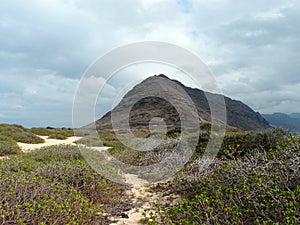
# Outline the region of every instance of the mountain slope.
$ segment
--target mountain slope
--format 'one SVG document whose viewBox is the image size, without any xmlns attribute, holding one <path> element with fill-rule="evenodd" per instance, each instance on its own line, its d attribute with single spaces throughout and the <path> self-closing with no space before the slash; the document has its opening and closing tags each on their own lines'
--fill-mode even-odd
<svg viewBox="0 0 300 225">
<path fill-rule="evenodd" d="M 265 114 L 263 115 L 271 125 L 276 126 L 278 126 L 289 130 L 293 132 L 297 132 L 300 133 L 300 119 L 296 118 L 294 118 L 286 114 L 282 113 L 275 113 L 273 114 Z M 298 114 L 293 114 L 296 115 Z"/>
<path fill-rule="evenodd" d="M 157 117 L 164 118 L 165 121 L 168 127 L 180 126 L 182 122 L 180 118 L 185 117 L 185 123 L 192 126 L 196 122 L 198 124 L 202 122 L 210 122 L 210 108 L 206 96 L 211 98 L 218 97 L 218 95 L 185 86 L 178 81 L 170 79 L 164 75 L 152 76 L 146 79 L 136 86 L 126 94 L 119 104 L 110 112 L 109 112 L 96 122 L 97 129 L 112 129 L 111 118 L 111 114 L 118 115 L 113 117 L 116 123 L 124 123 L 129 119 L 130 128 L 148 128 L 148 125 L 152 118 Z M 227 125 L 238 128 L 242 130 L 249 130 L 264 129 L 269 127 L 268 122 L 258 113 L 253 111 L 251 108 L 240 101 L 233 100 L 227 97 L 224 97 L 227 109 Z M 188 111 L 189 107 L 193 107 L 191 104 L 196 107 L 196 111 L 192 114 L 192 110 Z M 190 97 L 191 101 L 187 101 L 186 92 Z M 179 115 L 181 111 L 185 111 L 180 117 Z M 217 108 L 221 106 L 214 102 Z M 219 118 L 219 123 L 225 123 Z M 162 94 L 164 98 L 160 98 Z M 178 108 L 175 109 L 174 105 Z"/>
</svg>

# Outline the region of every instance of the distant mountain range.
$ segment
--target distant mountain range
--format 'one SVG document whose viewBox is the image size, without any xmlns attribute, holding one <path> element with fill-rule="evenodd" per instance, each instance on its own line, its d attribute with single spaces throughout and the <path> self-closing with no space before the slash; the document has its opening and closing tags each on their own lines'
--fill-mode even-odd
<svg viewBox="0 0 300 225">
<path fill-rule="evenodd" d="M 197 115 L 189 115 L 184 118 L 189 122 L 193 117 L 197 119 L 199 123 L 207 122 L 211 122 L 210 113 L 210 108 L 206 96 L 215 97 L 219 95 L 193 88 L 187 87 L 178 81 L 170 79 L 166 76 L 162 74 L 149 77 L 137 85 L 125 95 L 121 101 L 113 110 L 109 112 L 100 119 L 96 121 L 96 127 L 99 129 L 112 129 L 111 118 L 111 114 L 114 113 L 119 115 L 119 117 L 113 119 L 121 123 L 129 119 L 130 128 L 141 129 L 147 129 L 152 118 L 157 117 L 163 118 L 168 127 L 172 127 L 179 126 L 181 122 L 177 110 L 167 101 L 162 98 L 153 96 L 143 97 L 145 93 L 163 93 L 170 98 L 181 107 L 188 109 L 190 103 L 186 99 L 178 90 L 182 88 L 190 97 L 196 107 L 196 111 Z M 254 111 L 248 106 L 241 101 L 233 100 L 231 98 L 224 96 L 227 113 L 227 124 L 232 127 L 235 127 L 241 130 L 259 130 L 269 128 L 269 124 L 259 113 Z M 87 128 L 91 127 L 91 124 L 85 127 Z M 219 104 L 217 102 L 212 103 L 215 104 Z M 130 111 L 129 115 L 125 115 Z M 215 107 L 220 107 L 219 105 Z M 119 112 L 124 112 L 123 114 Z"/>
<path fill-rule="evenodd" d="M 289 114 L 290 117 L 293 118 L 300 119 L 300 113 L 293 113 Z"/>
<path fill-rule="evenodd" d="M 287 115 L 289 114 L 279 113 L 275 113 L 271 114 L 264 114 L 263 116 L 272 126 L 281 127 L 290 131 L 300 133 L 300 113 L 294 113 Z"/>
</svg>

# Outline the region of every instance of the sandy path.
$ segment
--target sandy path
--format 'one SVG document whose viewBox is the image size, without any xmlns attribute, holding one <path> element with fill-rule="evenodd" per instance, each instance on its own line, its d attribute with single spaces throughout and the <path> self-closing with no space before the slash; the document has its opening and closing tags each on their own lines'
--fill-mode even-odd
<svg viewBox="0 0 300 225">
<path fill-rule="evenodd" d="M 161 205 L 167 203 L 173 205 L 181 198 L 178 196 L 171 196 L 167 195 L 164 191 L 155 192 L 152 188 L 158 183 L 145 186 L 139 186 L 142 179 L 138 179 L 136 185 L 138 186 L 133 186 L 130 191 L 127 192 L 127 194 L 131 199 L 133 201 L 134 207 L 130 210 L 124 213 L 129 217 L 127 218 L 113 218 L 119 221 L 111 224 L 112 225 L 137 225 L 144 224 L 139 221 L 144 218 L 143 213 L 145 213 L 144 210 L 147 210 L 146 214 L 149 216 L 150 212 L 151 213 L 155 214 L 155 210 L 157 205 Z M 126 176 L 133 176 L 135 175 L 129 174 L 124 175 Z M 145 179 L 144 182 L 148 182 Z M 161 183 L 162 184 L 165 182 Z"/>
<path fill-rule="evenodd" d="M 153 195 L 153 193 L 149 192 L 149 188 L 145 187 L 140 187 L 136 186 L 126 193 L 129 195 L 135 207 L 124 213 L 129 217 L 127 218 L 117 218 L 118 222 L 112 223 L 110 224 L 113 225 L 139 225 L 142 223 L 138 222 L 143 218 L 143 212 L 145 209 L 152 208 L 151 205 L 159 200 L 157 195 Z"/>
<path fill-rule="evenodd" d="M 57 145 L 64 144 L 69 145 L 67 144 L 76 145 L 74 142 L 80 139 L 81 139 L 81 137 L 77 137 L 73 136 L 68 138 L 64 140 L 52 139 L 48 139 L 48 136 L 38 136 L 45 140 L 45 143 L 35 144 L 20 143 L 20 142 L 17 143 L 23 152 L 29 152 L 33 150 L 38 149 L 42 147 Z"/>
<path fill-rule="evenodd" d="M 133 203 L 134 207 L 130 210 L 122 213 L 129 218 L 113 217 L 108 217 L 113 221 L 110 225 L 141 225 L 140 220 L 144 218 L 143 214 L 144 210 L 149 210 L 147 213 L 148 216 L 150 212 L 153 212 L 159 202 L 160 203 L 170 202 L 170 196 L 166 196 L 164 192 L 153 192 L 152 187 L 158 183 L 149 184 L 147 180 L 140 178 L 136 174 L 124 173 L 123 171 L 119 171 L 121 176 L 124 178 L 126 183 L 131 186 L 131 189 L 126 192 L 126 195 L 130 198 Z M 86 146 L 84 147 L 103 152 L 105 153 L 110 147 L 96 147 Z M 109 153 L 106 156 L 106 160 L 110 161 L 112 158 Z M 174 200 L 174 202 L 177 201 L 178 197 L 172 197 Z"/>
</svg>

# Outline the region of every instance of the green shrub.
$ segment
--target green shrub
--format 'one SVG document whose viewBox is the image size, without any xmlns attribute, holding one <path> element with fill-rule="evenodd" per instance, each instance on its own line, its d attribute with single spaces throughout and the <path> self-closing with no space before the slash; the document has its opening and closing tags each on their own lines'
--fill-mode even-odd
<svg viewBox="0 0 300 225">
<path fill-rule="evenodd" d="M 30 131 L 35 134 L 37 135 L 44 136 L 48 136 L 52 133 L 50 129 L 38 127 L 33 127 L 35 128 L 31 128 Z"/>
<path fill-rule="evenodd" d="M 180 136 L 181 134 L 181 129 L 180 127 L 177 127 L 173 128 L 167 131 L 166 134 L 166 138 L 176 138 Z"/>
<path fill-rule="evenodd" d="M 70 138 L 70 134 L 69 134 L 66 132 L 56 132 L 51 134 L 47 137 L 50 139 L 57 139 L 64 140 L 68 138 L 69 136 Z"/>
<path fill-rule="evenodd" d="M 255 140 L 255 148 L 244 157 L 234 160 L 217 160 L 210 165 L 210 169 L 204 171 L 198 170 L 195 171 L 180 182 L 175 182 L 166 189 L 171 190 L 176 190 L 174 194 L 180 194 L 183 198 L 174 206 L 160 206 L 154 214 L 146 215 L 143 221 L 149 224 L 296 224 L 300 224 L 300 172 L 299 168 L 300 160 L 300 144 L 299 137 L 287 136 L 282 133 L 281 135 L 277 132 L 259 135 Z M 203 162 L 199 160 L 199 169 Z M 270 144 L 272 149 L 265 149 Z M 272 139 L 272 143 L 265 142 Z"/>
<path fill-rule="evenodd" d="M 96 212 L 101 212 L 100 208 L 84 197 L 72 187 L 59 183 L 51 182 L 35 173 L 28 173 L 20 171 L 16 173 L 3 174 L 0 178 L 0 192 L 2 197 L 0 211 L 0 221 L 3 225 L 9 222 L 9 224 L 102 224 L 106 220 L 98 217 Z"/>
<path fill-rule="evenodd" d="M 76 142 L 79 144 L 83 144 L 87 146 L 105 146 L 114 147 L 119 141 L 114 133 L 109 131 L 103 130 L 99 130 L 97 131 L 98 135 L 97 137 L 97 133 L 95 136 L 95 131 L 91 130 L 77 130 L 75 131 L 76 135 L 82 135 L 82 138 Z"/>
<path fill-rule="evenodd" d="M 41 138 L 30 132 L 30 130 L 23 127 L 19 125 L 12 125 L 4 124 L 0 124 L 0 136 L 3 136 L 8 137 L 16 141 L 16 142 L 29 143 L 35 144 L 40 143 L 44 143 L 44 140 Z"/>
<path fill-rule="evenodd" d="M 255 149 L 263 149 L 267 151 L 270 149 L 276 148 L 276 143 L 281 141 L 289 135 L 288 133 L 281 129 L 273 129 L 263 132 L 238 132 L 230 133 L 230 135 L 226 135 L 223 140 L 220 150 L 218 152 L 218 157 L 221 158 L 233 159 L 237 157 L 245 156 L 246 155 Z M 198 143 L 196 147 L 196 153 L 198 156 L 203 154 L 207 146 L 209 138 L 210 138 L 209 133 L 205 132 L 200 135 L 199 138 Z"/>
<path fill-rule="evenodd" d="M 103 146 L 104 144 L 100 141 L 98 137 L 90 136 L 87 136 L 83 137 L 79 140 L 75 142 L 78 144 L 82 144 L 88 146 Z"/>
<path fill-rule="evenodd" d="M 0 136 L 0 156 L 3 156 L 8 155 L 21 153 L 21 150 L 17 144 L 13 139 L 4 136 Z"/>
<path fill-rule="evenodd" d="M 55 128 L 49 127 L 45 128 L 37 127 L 35 128 L 31 128 L 30 131 L 35 134 L 37 135 L 46 136 L 50 136 L 47 138 L 56 139 L 64 140 L 67 139 L 69 137 L 73 136 L 73 132 L 72 129 L 62 128 Z"/>
<path fill-rule="evenodd" d="M 116 216 L 120 214 L 124 209 L 129 209 L 129 205 L 125 202 L 124 195 L 125 187 L 113 183 L 93 171 L 85 161 L 79 151 L 75 146 L 60 145 L 56 146 L 45 147 L 18 157 L 0 161 L 0 196 L 4 196 L 0 202 L 0 223 L 5 223 L 10 220 L 12 224 L 109 224 L 109 220 L 101 214 L 106 212 Z"/>
</svg>

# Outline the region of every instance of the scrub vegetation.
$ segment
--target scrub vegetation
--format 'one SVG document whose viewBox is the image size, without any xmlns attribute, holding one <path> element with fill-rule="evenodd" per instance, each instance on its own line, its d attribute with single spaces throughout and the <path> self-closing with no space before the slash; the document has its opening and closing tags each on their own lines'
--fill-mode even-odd
<svg viewBox="0 0 300 225">
<path fill-rule="evenodd" d="M 60 145 L 56 146 L 46 147 L 36 151 L 0 161 L 0 195 L 2 196 L 0 208 L 0 224 L 110 224 L 106 214 L 117 215 L 131 207 L 124 198 L 125 186 L 121 186 L 111 182 L 92 170 L 83 159 L 79 151 L 76 147 Z"/>
<path fill-rule="evenodd" d="M 184 172 L 173 181 L 163 185 L 158 185 L 152 189 L 156 191 L 168 190 L 168 195 L 179 195 L 181 199 L 177 204 L 171 206 L 168 204 L 158 205 L 154 212 L 144 212 L 144 217 L 143 222 L 147 224 L 273 224 L 300 224 L 300 172 L 299 168 L 300 162 L 300 144 L 299 137 L 298 137 L 277 129 L 272 131 L 261 133 L 243 133 L 225 137 L 225 140 L 218 158 L 213 161 L 207 169 L 202 170 L 207 161 L 199 159 L 187 165 Z"/>
<path fill-rule="evenodd" d="M 191 141 L 197 140 L 197 147 L 192 158 L 175 178 L 167 182 L 157 184 L 150 186 L 153 193 L 160 193 L 164 196 L 178 196 L 179 201 L 171 202 L 156 201 L 154 208 L 146 209 L 143 213 L 142 223 L 151 225 L 156 224 L 208 224 L 300 224 L 300 138 L 280 129 L 271 129 L 259 132 L 243 132 L 236 129 L 228 128 L 222 146 L 215 159 L 202 158 L 204 152 L 208 142 L 210 126 L 206 124 L 201 127 L 202 131 L 198 140 L 194 137 Z M 0 153 L 3 155 L 18 154 L 0 161 L 0 193 L 2 197 L 0 207 L 0 224 L 110 224 L 113 217 L 119 217 L 135 206 L 132 202 L 132 196 L 128 195 L 128 187 L 110 181 L 90 168 L 80 153 L 77 147 L 64 145 L 47 147 L 28 153 L 21 153 L 16 143 L 26 137 L 24 141 L 39 143 L 36 135 L 48 136 L 61 134 L 65 136 L 71 135 L 70 129 L 39 128 L 28 129 L 15 125 L 0 125 Z M 172 128 L 163 136 L 164 144 L 149 152 L 139 152 L 129 148 L 121 142 L 112 131 L 104 130 L 98 131 L 102 144 L 92 134 L 89 130 L 79 130 L 83 137 L 78 143 L 90 146 L 110 146 L 109 152 L 121 161 L 135 165 L 147 165 L 159 160 L 166 152 L 171 151 L 179 140 L 182 132 L 188 132 L 177 128 Z M 146 139 L 152 136 L 147 132 L 141 132 L 135 131 L 135 135 Z M 89 154 L 98 154 L 96 150 Z"/>
<path fill-rule="evenodd" d="M 65 140 L 66 139 L 74 135 L 73 130 L 69 128 L 55 128 L 49 127 L 43 128 L 39 127 L 35 127 L 30 129 L 31 132 L 37 135 L 44 136 L 48 136 L 48 138 L 55 139 Z"/>
<path fill-rule="evenodd" d="M 30 130 L 19 125 L 0 124 L 0 156 L 16 154 L 21 153 L 21 151 L 16 142 L 29 143 L 35 144 L 39 143 L 43 143 L 45 141 L 30 131 Z"/>
</svg>

